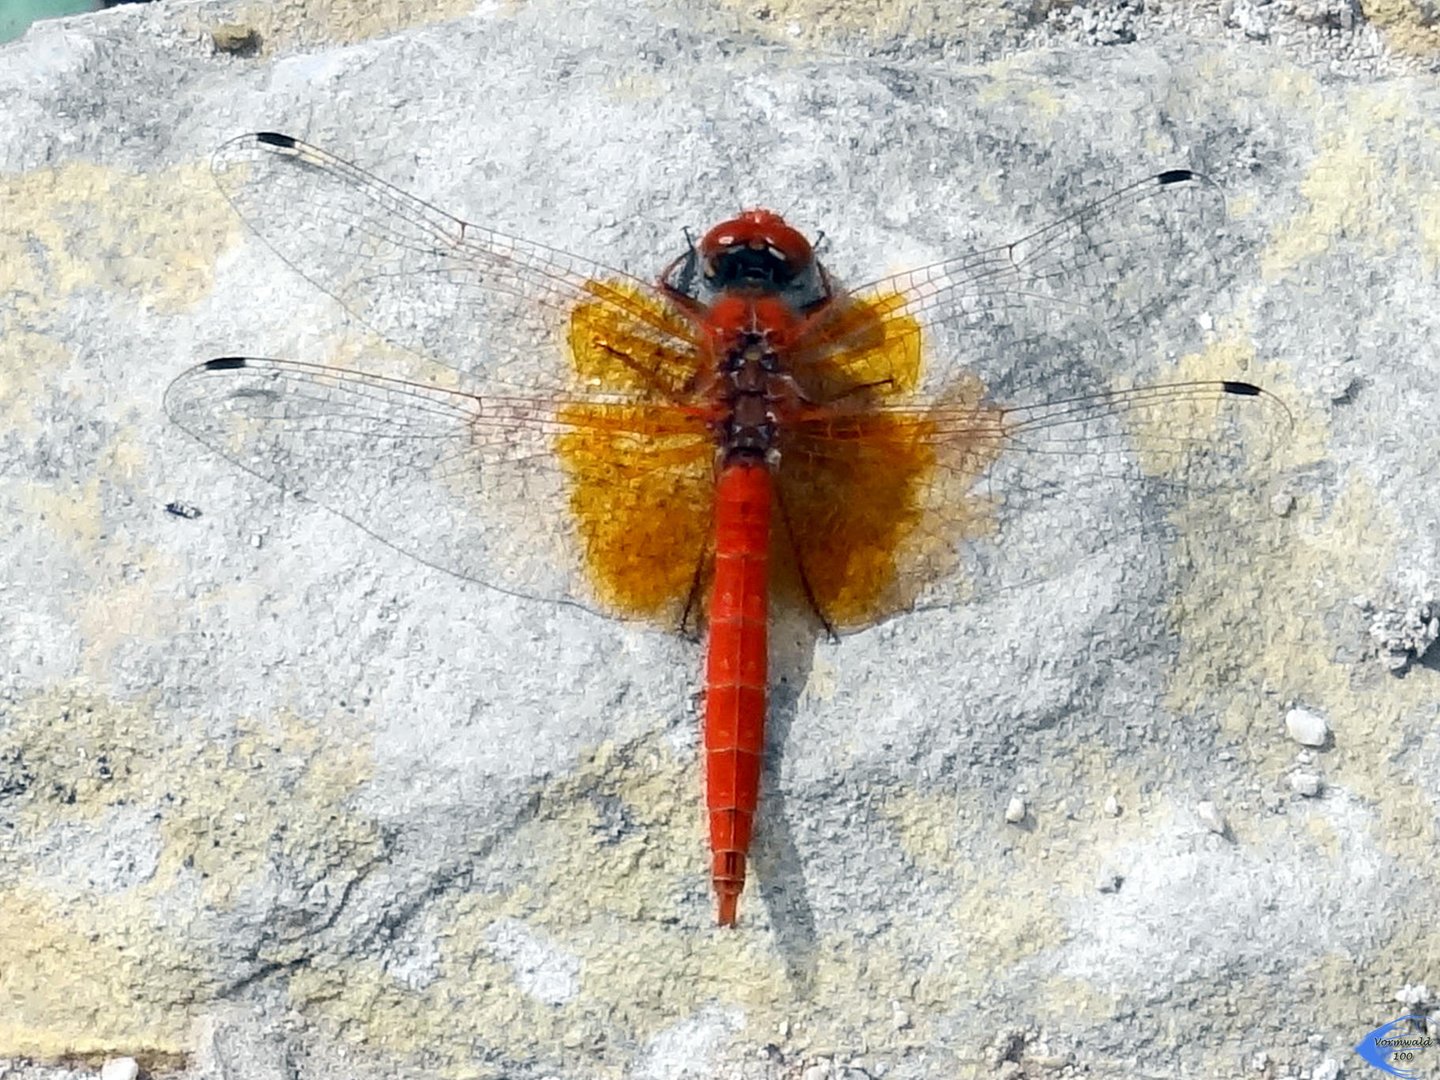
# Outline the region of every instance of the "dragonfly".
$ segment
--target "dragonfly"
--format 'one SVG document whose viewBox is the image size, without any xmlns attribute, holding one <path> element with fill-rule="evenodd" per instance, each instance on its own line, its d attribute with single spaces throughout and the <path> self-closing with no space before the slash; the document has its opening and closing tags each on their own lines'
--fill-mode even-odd
<svg viewBox="0 0 1440 1080">
<path fill-rule="evenodd" d="M 769 618 L 782 604 L 831 636 L 920 610 L 961 606 L 1054 570 L 1023 565 L 1024 536 L 1069 529 L 1075 557 L 1163 529 L 1188 501 L 1245 489 L 1248 451 L 1283 432 L 1289 413 L 1276 395 L 1240 377 L 1141 379 L 1177 299 L 1214 286 L 1212 240 L 1224 229 L 1224 196 L 1203 173 L 1175 168 L 1127 185 L 1019 238 L 846 289 L 830 272 L 805 234 L 774 212 L 749 208 L 690 240 L 652 281 L 454 216 L 339 157 L 287 135 L 264 131 L 232 139 L 214 152 L 213 176 L 238 215 L 277 256 L 385 340 L 425 360 L 427 376 L 252 356 L 217 357 L 181 373 L 165 391 L 165 409 L 176 424 L 241 469 L 310 499 L 420 562 L 499 591 L 704 636 L 703 761 L 717 923 L 735 925 L 759 803 L 767 703 Z M 1110 511 L 1117 492 L 1133 510 Z"/>
</svg>

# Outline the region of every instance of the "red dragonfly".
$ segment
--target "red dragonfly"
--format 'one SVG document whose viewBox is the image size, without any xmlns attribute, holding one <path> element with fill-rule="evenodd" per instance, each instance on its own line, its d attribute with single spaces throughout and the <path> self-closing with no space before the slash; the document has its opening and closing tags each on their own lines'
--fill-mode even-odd
<svg viewBox="0 0 1440 1080">
<path fill-rule="evenodd" d="M 1203 175 L 1179 168 L 1125 187 L 1019 240 L 845 290 L 832 278 L 805 237 L 777 214 L 756 208 L 713 227 L 665 268 L 654 285 L 563 252 L 460 220 L 333 155 L 285 135 L 258 132 L 224 144 L 213 159 L 218 185 L 243 219 L 283 260 L 393 344 L 453 366 L 427 382 L 276 358 L 224 357 L 195 366 L 169 385 L 165 407 L 175 423 L 245 470 L 311 498 L 421 562 L 496 589 L 693 632 L 708 626 L 704 714 L 707 803 L 719 924 L 735 924 L 758 799 L 767 695 L 767 618 L 771 603 L 796 605 L 831 635 L 902 612 L 965 601 L 1024 576 L 1005 556 L 1011 534 L 1068 522 L 1076 552 L 1139 533 L 1187 500 L 1232 486 L 1247 424 L 1274 432 L 1285 407 L 1259 386 L 1230 378 L 1139 383 L 1125 362 L 1177 295 L 1214 285 L 1207 246 L 1224 224 L 1223 197 Z M 1118 519 L 1047 518 L 1050 509 L 1120 489 L 1150 508 Z"/>
</svg>

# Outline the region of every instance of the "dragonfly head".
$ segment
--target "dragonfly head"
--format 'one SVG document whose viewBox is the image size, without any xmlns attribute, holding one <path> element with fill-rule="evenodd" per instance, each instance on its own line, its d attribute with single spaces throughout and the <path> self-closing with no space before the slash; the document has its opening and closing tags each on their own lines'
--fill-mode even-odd
<svg viewBox="0 0 1440 1080">
<path fill-rule="evenodd" d="M 706 284 L 713 290 L 749 286 L 767 290 L 783 290 L 814 265 L 813 247 L 802 234 L 787 224 L 779 215 L 764 209 L 746 210 L 735 218 L 717 225 L 707 232 L 700 242 L 699 249 Z"/>
</svg>

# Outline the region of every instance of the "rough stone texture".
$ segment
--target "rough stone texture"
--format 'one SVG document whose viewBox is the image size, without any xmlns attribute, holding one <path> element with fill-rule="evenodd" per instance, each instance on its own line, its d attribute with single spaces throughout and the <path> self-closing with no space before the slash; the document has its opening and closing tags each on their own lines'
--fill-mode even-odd
<svg viewBox="0 0 1440 1080">
<path fill-rule="evenodd" d="M 1400 611 L 1435 592 L 1440 540 L 1436 371 L 1440 318 L 1440 142 L 1432 25 L 1418 8 L 1241 3 L 1215 7 L 878 4 L 836 8 L 802 2 L 736 5 L 314 6 L 161 5 L 45 25 L 0 51 L 0 994 L 0 1053 L 17 1077 L 61 1076 L 127 1054 L 152 1073 L 251 1080 L 270 1077 L 1333 1076 L 1364 1031 L 1432 1002 L 1396 1002 L 1404 987 L 1440 983 L 1440 931 L 1426 913 L 1440 893 L 1436 727 L 1440 666 L 1426 656 L 1391 674 L 1361 610 Z M 1189 547 L 1183 584 L 1157 590 L 1145 558 L 1116 583 L 1070 576 L 1006 601 L 898 620 L 833 644 L 779 634 L 772 763 L 742 927 L 717 932 L 704 875 L 694 708 L 699 652 L 679 639 L 469 587 L 407 560 L 318 508 L 277 494 L 167 427 L 159 405 L 166 382 L 195 360 L 241 352 L 337 361 L 373 344 L 246 233 L 211 184 L 208 151 L 252 129 L 291 130 L 460 213 L 649 276 L 680 234 L 755 200 L 826 231 L 837 271 L 891 270 L 967 243 L 1006 240 L 1074 194 L 1182 164 L 1216 175 L 1247 248 L 1195 349 L 1219 349 L 1284 398 L 1296 418 L 1272 476 L 1287 498 L 1249 533 Z M 1334 744 L 1300 758 L 1282 719 L 1296 705 L 1326 716 Z M 260 31 L 258 56 L 217 53 L 211 30 L 232 23 Z M 1314 799 L 1290 789 L 1298 766 L 1318 780 Z M 1016 790 L 1029 810 L 1018 827 L 1003 818 Z"/>
</svg>

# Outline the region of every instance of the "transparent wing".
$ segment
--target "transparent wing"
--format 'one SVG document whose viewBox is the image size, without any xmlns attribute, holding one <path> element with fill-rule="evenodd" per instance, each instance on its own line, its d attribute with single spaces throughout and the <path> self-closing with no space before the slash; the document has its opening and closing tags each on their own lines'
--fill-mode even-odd
<svg viewBox="0 0 1440 1080">
<path fill-rule="evenodd" d="M 391 341 L 446 363 L 462 374 L 442 387 L 281 360 L 218 359 L 181 375 L 167 392 L 166 408 L 179 425 L 244 468 L 288 490 L 304 493 L 418 560 L 505 591 L 676 624 L 702 581 L 711 520 L 714 416 L 689 396 L 699 356 L 692 327 L 647 286 L 572 256 L 464 223 L 333 156 L 285 136 L 258 133 L 228 143 L 216 154 L 216 179 L 245 221 L 294 268 Z M 793 358 L 798 378 L 821 408 L 781 424 L 780 500 L 795 557 L 789 569 L 836 624 L 853 626 L 896 611 L 961 601 L 1046 575 L 1082 552 L 1100 553 L 1171 536 L 1184 509 L 1246 488 L 1289 427 L 1283 404 L 1241 381 L 1168 379 L 1167 360 L 1191 337 L 1180 316 L 1217 282 L 1212 244 L 1223 224 L 1223 201 L 1204 177 L 1177 169 L 1124 189 L 1018 241 L 870 284 L 838 303 Z"/>
<path fill-rule="evenodd" d="M 874 281 L 850 292 L 854 303 L 885 322 L 886 348 L 905 338 L 924 338 L 925 366 L 923 385 L 938 393 L 962 372 L 977 374 L 998 396 L 1035 387 L 1064 396 L 1067 386 L 1047 383 L 1078 363 L 1102 366 L 1111 375 L 1138 374 L 1160 354 L 1193 345 L 1194 325 L 1187 317 L 1202 313 L 1222 283 L 1225 219 L 1224 197 L 1217 185 L 1200 173 L 1176 168 L 1133 183 L 1015 241 Z M 876 328 L 848 317 L 854 304 L 839 304 L 829 326 L 816 327 L 815 344 L 848 365 L 872 365 Z"/>
<path fill-rule="evenodd" d="M 655 401 L 582 395 L 541 397 L 460 391 L 288 360 L 224 357 L 193 367 L 172 381 L 165 395 L 166 412 L 177 425 L 248 472 L 329 508 L 400 551 L 437 568 L 506 592 L 678 627 L 696 567 L 704 556 L 712 486 L 710 441 L 704 423 L 692 413 Z"/>
<path fill-rule="evenodd" d="M 490 385 L 506 384 L 529 392 L 569 388 L 564 342 L 569 313 L 578 305 L 600 299 L 628 313 L 633 338 L 648 341 L 659 356 L 683 353 L 694 344 L 688 324 L 665 310 L 647 284 L 568 253 L 510 236 L 454 217 L 332 154 L 287 135 L 255 132 L 226 142 L 213 154 L 212 167 L 217 185 L 246 224 L 289 265 L 392 343 L 463 372 L 481 373 Z"/>
<path fill-rule="evenodd" d="M 975 602 L 1034 582 L 1056 582 L 1093 560 L 1173 556 L 1176 543 L 1239 544 L 1269 511 L 1264 494 L 1292 425 L 1283 401 L 1253 384 L 1213 379 L 1145 386 L 1020 405 L 995 404 L 974 379 L 958 387 L 950 399 L 925 406 L 877 404 L 830 410 L 789 426 L 782 454 L 779 488 L 788 519 L 803 523 L 788 536 L 805 590 L 831 625 L 854 628 L 897 613 Z"/>
</svg>

